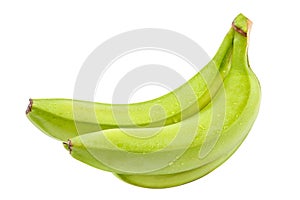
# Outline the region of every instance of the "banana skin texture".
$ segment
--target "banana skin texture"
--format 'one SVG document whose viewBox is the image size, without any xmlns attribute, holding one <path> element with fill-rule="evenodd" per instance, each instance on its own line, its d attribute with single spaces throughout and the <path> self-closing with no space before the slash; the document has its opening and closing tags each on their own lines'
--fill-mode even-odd
<svg viewBox="0 0 300 200">
<path fill-rule="evenodd" d="M 259 82 L 256 76 L 251 69 L 248 62 L 248 36 L 251 23 L 244 15 L 240 14 L 235 19 L 232 24 L 233 38 L 232 54 L 230 54 L 230 69 L 223 82 L 209 103 L 196 113 L 176 123 L 166 125 L 159 127 L 146 128 L 144 127 L 122 127 L 93 132 L 71 138 L 64 142 L 64 146 L 75 159 L 97 168 L 114 173 L 119 178 L 128 183 L 142 187 L 153 188 L 164 188 L 178 186 L 198 179 L 212 171 L 223 163 L 235 152 L 245 139 L 252 127 L 258 114 L 260 104 L 261 90 Z"/>
<path fill-rule="evenodd" d="M 185 84 L 173 91 L 161 97 L 144 102 L 131 104 L 108 104 L 68 99 L 31 99 L 26 112 L 28 119 L 39 129 L 47 135 L 63 142 L 64 147 L 69 151 L 72 157 L 86 164 L 112 173 L 121 180 L 133 185 L 149 188 L 165 188 L 177 186 L 199 179 L 214 170 L 228 159 L 239 147 L 245 139 L 254 123 L 259 111 L 261 92 L 259 81 L 249 66 L 248 57 L 248 41 L 251 23 L 244 15 L 240 14 L 234 20 L 231 28 L 225 37 L 215 56 L 207 65 Z"/>
<path fill-rule="evenodd" d="M 144 102 L 129 104 L 109 104 L 68 99 L 31 99 L 25 115 L 36 127 L 49 136 L 61 141 L 65 141 L 70 138 L 96 131 L 117 128 L 134 127 L 138 128 L 143 127 L 161 127 L 166 125 L 173 124 L 188 118 L 197 113 L 207 106 L 223 84 L 223 80 L 229 74 L 234 33 L 235 31 L 231 28 L 225 37 L 216 54 L 210 62 L 187 82 L 178 88 L 171 92 L 158 98 Z"/>
</svg>

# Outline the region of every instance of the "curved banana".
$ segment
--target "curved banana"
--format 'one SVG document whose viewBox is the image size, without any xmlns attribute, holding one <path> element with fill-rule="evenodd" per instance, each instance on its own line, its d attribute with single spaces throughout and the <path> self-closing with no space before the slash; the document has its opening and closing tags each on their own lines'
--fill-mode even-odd
<svg viewBox="0 0 300 200">
<path fill-rule="evenodd" d="M 244 16 L 240 14 L 233 22 L 234 37 L 233 50 L 230 70 L 224 81 L 224 85 L 218 91 L 216 95 L 208 105 L 197 114 L 180 122 L 162 127 L 150 128 L 129 128 L 113 129 L 95 132 L 90 133 L 73 138 L 64 143 L 65 148 L 68 149 L 73 157 L 85 163 L 103 170 L 110 171 L 114 173 L 126 182 L 145 187 L 170 187 L 186 183 L 197 179 L 213 170 L 227 160 L 240 145 L 244 140 L 249 132 L 255 120 L 258 113 L 260 102 L 260 85 L 258 80 L 249 66 L 247 53 L 248 41 L 247 35 L 249 31 L 250 21 Z"/>
<path fill-rule="evenodd" d="M 201 167 L 191 170 L 185 171 L 180 173 L 161 175 L 152 175 L 120 174 L 114 174 L 122 180 L 128 183 L 142 187 L 153 188 L 163 188 L 176 186 L 184 184 L 198 179 L 212 171 L 224 162 L 238 149 L 239 145 L 237 145 L 231 152 Z M 232 26 L 241 34 L 245 36 L 249 33 L 248 29 L 251 23 L 250 21 L 246 19 L 243 15 L 239 15 L 235 20 Z M 260 99 L 260 88 L 258 80 L 255 81 L 256 78 L 254 74 L 254 81 L 257 88 L 256 94 L 257 98 L 257 102 L 253 101 L 253 104 L 259 105 Z M 248 103 L 249 107 L 252 104 L 250 100 Z M 247 29 L 242 29 L 243 27 L 247 27 Z M 256 112 L 253 116 L 255 119 Z M 241 22 L 244 25 L 240 25 Z"/>
<path fill-rule="evenodd" d="M 172 174 L 152 175 L 122 174 L 118 174 L 114 173 L 115 176 L 127 183 L 141 187 L 150 188 L 166 188 L 173 187 L 185 184 L 196 180 L 206 175 L 215 169 L 227 160 L 238 148 L 237 146 L 233 151 L 201 167 L 186 171 Z"/>
<path fill-rule="evenodd" d="M 208 104 L 213 96 L 216 94 L 224 79 L 228 73 L 231 64 L 229 64 L 232 51 L 232 44 L 234 32 L 233 29 L 230 29 L 213 59 L 199 72 L 186 83 L 169 93 L 158 98 L 144 102 L 131 104 L 110 104 L 98 103 L 68 99 L 31 99 L 26 114 L 28 118 L 35 126 L 48 135 L 57 139 L 63 141 L 76 136 L 90 132 L 121 127 L 135 127 L 137 126 L 158 127 L 178 122 L 198 112 Z"/>
</svg>

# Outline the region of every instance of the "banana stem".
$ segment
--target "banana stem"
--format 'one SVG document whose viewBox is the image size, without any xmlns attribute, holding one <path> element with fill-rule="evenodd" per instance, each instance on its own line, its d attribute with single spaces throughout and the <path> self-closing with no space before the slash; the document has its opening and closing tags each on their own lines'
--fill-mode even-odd
<svg viewBox="0 0 300 200">
<path fill-rule="evenodd" d="M 251 25 L 251 21 L 243 15 L 239 14 L 235 19 L 232 24 L 233 29 L 237 32 L 235 32 L 233 47 L 232 60 L 231 70 L 234 71 L 238 71 L 241 73 L 247 73 L 247 70 L 249 66 L 248 59 L 248 46 L 249 34 Z"/>
<path fill-rule="evenodd" d="M 239 33 L 245 37 L 247 37 L 247 33 L 245 32 L 234 24 L 233 22 L 232 25 L 232 26 L 235 31 Z"/>
<path fill-rule="evenodd" d="M 239 14 L 234 20 L 232 23 L 232 26 L 235 31 L 239 33 L 245 37 L 247 37 L 249 34 L 252 24 L 252 22 L 246 17 L 242 14 Z"/>
</svg>

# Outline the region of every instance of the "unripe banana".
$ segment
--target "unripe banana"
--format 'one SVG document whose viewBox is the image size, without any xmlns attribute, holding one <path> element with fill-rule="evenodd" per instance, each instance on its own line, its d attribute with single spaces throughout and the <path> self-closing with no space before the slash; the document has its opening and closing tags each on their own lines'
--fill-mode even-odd
<svg viewBox="0 0 300 200">
<path fill-rule="evenodd" d="M 260 85 L 258 80 L 249 66 L 247 53 L 248 41 L 247 35 L 249 31 L 250 21 L 244 16 L 240 14 L 233 22 L 234 37 L 233 50 L 230 70 L 224 81 L 223 87 L 219 89 L 216 95 L 208 105 L 198 113 L 178 123 L 156 128 L 120 128 L 94 132 L 72 138 L 63 144 L 68 149 L 73 157 L 85 163 L 103 170 L 110 171 L 117 174 L 122 179 L 127 182 L 144 187 L 169 187 L 174 186 L 195 180 L 208 173 L 217 167 L 230 157 L 235 150 L 240 146 L 248 134 L 255 120 L 258 113 L 260 102 Z M 181 176 L 184 180 L 178 180 Z"/>
<path fill-rule="evenodd" d="M 232 44 L 234 32 L 233 29 L 230 29 L 213 59 L 199 72 L 187 82 L 178 88 L 171 92 L 158 98 L 144 102 L 129 104 L 110 104 L 98 103 L 68 99 L 31 99 L 26 112 L 28 118 L 35 126 L 48 135 L 62 141 L 66 140 L 73 137 L 95 131 L 123 127 L 158 127 L 178 122 L 189 117 L 203 109 L 210 101 L 212 97 L 216 94 L 228 72 L 230 68 L 230 59 L 232 51 Z"/>
<path fill-rule="evenodd" d="M 238 148 L 237 146 L 233 151 L 228 154 L 221 157 L 201 167 L 186 171 L 178 173 L 171 174 L 153 175 L 122 174 L 118 174 L 114 173 L 114 175 L 127 183 L 141 187 L 150 188 L 167 188 L 182 185 L 196 180 L 206 175 L 215 169 L 227 160 Z"/>
<path fill-rule="evenodd" d="M 152 175 L 120 174 L 114 174 L 118 177 L 128 183 L 142 187 L 153 188 L 163 188 L 176 186 L 184 184 L 198 179 L 212 171 L 224 162 L 237 150 L 239 146 L 242 142 L 233 149 L 233 150 L 226 155 L 222 156 L 214 161 L 195 169 L 179 173 L 162 175 Z M 254 120 L 257 114 L 260 100 L 260 87 L 259 82 L 254 74 L 249 67 L 250 75 L 253 82 L 251 89 L 254 94 L 252 94 L 247 103 L 247 106 L 249 110 L 245 110 L 244 113 L 248 113 L 250 118 L 248 118 Z M 241 34 L 245 37 L 247 37 L 251 23 L 247 18 L 240 14 L 233 22 L 233 26 L 237 32 Z M 239 42 L 235 42 L 235 53 L 239 47 L 240 48 L 244 49 L 245 42 L 244 38 L 241 43 Z M 237 129 L 244 122 L 239 122 L 235 122 Z M 244 54 L 248 61 L 247 51 L 242 51 L 241 54 Z M 252 124 L 250 122 L 249 125 L 245 130 L 246 131 L 251 128 Z M 244 124 L 247 123 L 247 119 L 245 117 Z M 252 107 L 256 108 L 251 113 Z M 229 129 L 228 134 L 232 133 Z M 246 62 L 247 66 L 250 63 Z M 239 64 L 235 62 L 234 64 Z M 239 38 L 240 36 L 236 36 Z"/>
</svg>

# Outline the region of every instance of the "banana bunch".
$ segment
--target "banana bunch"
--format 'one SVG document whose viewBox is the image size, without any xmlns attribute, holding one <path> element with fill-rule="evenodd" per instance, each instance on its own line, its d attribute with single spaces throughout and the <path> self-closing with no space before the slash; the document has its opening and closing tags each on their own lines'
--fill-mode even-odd
<svg viewBox="0 0 300 200">
<path fill-rule="evenodd" d="M 26 112 L 27 117 L 35 126 L 48 135 L 63 142 L 64 147 L 69 151 L 72 157 L 89 165 L 112 173 L 125 182 L 142 187 L 153 188 L 165 188 L 181 185 L 195 180 L 207 174 L 222 164 L 237 150 L 248 134 L 258 114 L 261 94 L 259 81 L 249 66 L 247 50 L 248 46 L 248 39 L 251 23 L 244 15 L 239 14 L 234 20 L 230 29 L 212 60 L 192 78 L 174 91 L 155 99 L 139 103 L 129 104 L 108 104 L 68 99 L 31 99 Z"/>
</svg>

